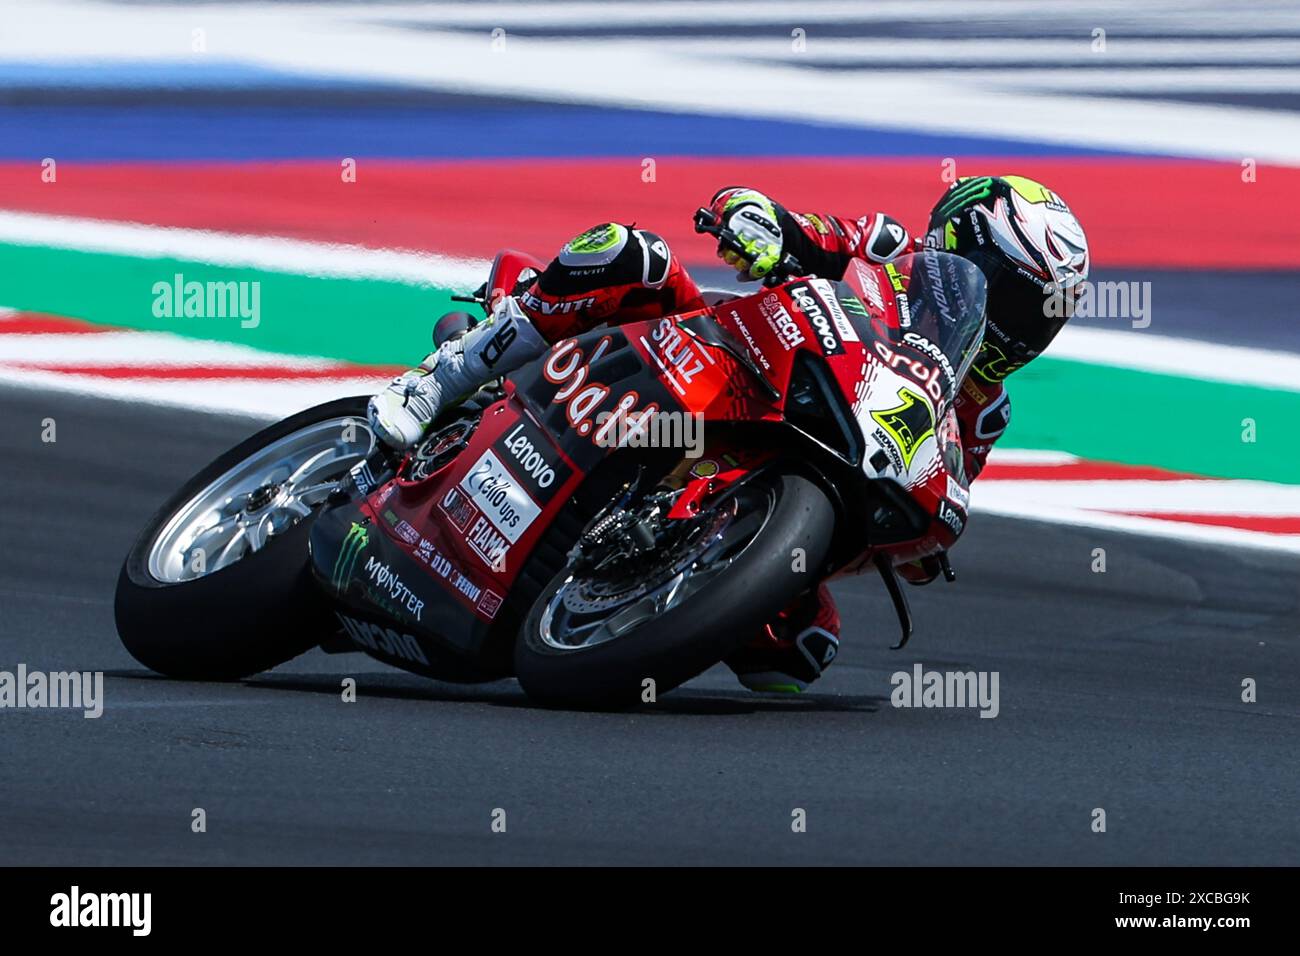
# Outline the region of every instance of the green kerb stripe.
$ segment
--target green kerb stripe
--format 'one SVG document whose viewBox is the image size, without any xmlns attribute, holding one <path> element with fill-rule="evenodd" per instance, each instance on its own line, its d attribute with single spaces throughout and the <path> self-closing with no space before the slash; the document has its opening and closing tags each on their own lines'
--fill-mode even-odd
<svg viewBox="0 0 1300 956">
<path fill-rule="evenodd" d="M 379 280 L 313 277 L 245 268 L 233 268 L 175 259 L 151 259 L 29 246 L 0 244 L 0 306 L 44 312 L 105 324 L 235 343 L 273 352 L 319 356 L 375 364 L 416 365 L 432 347 L 431 330 L 435 318 L 454 307 L 448 290 Z M 153 285 L 160 281 L 170 282 L 177 272 L 188 281 L 258 281 L 260 285 L 260 325 L 243 329 L 238 318 L 158 318 L 153 315 Z"/>
<path fill-rule="evenodd" d="M 1300 485 L 1300 393 L 1247 385 L 1229 384 L 1052 358 L 1048 355 L 1012 375 L 1007 383 L 1012 399 L 1011 425 L 998 447 L 1061 450 L 1091 459 L 1156 466 L 1205 476 L 1256 479 Z M 1248 434 L 1253 421 L 1254 442 L 1242 440 Z"/>
</svg>

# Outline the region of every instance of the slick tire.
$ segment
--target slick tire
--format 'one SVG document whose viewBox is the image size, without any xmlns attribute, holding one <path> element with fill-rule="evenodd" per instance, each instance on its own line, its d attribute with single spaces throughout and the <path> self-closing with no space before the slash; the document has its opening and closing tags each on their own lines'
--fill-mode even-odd
<svg viewBox="0 0 1300 956">
<path fill-rule="evenodd" d="M 729 566 L 701 590 L 651 620 L 607 642 L 579 648 L 558 648 L 541 636 L 545 611 L 571 572 L 566 566 L 547 584 L 531 608 L 516 645 L 515 664 L 518 679 L 531 700 L 547 706 L 605 709 L 633 706 L 641 701 L 647 679 L 654 681 L 655 696 L 664 694 L 732 654 L 744 645 L 794 597 L 816 582 L 831 544 L 836 512 L 824 492 L 813 482 L 797 474 L 784 473 L 761 477 L 775 498 L 765 523 Z M 800 547 L 807 558 L 802 571 L 793 571 L 791 556 Z"/>
<path fill-rule="evenodd" d="M 223 681 L 240 679 L 277 666 L 314 647 L 338 627 L 310 578 L 308 538 L 315 514 L 304 518 L 283 534 L 271 537 L 264 547 L 226 567 L 192 580 L 169 584 L 155 578 L 148 567 L 152 545 L 171 518 L 204 489 L 259 450 L 312 424 L 351 417 L 365 423 L 366 399 L 351 397 L 311 408 L 258 432 L 208 465 L 185 484 L 151 518 L 128 553 L 120 573 L 115 597 L 115 620 L 121 642 L 139 663 L 167 677 L 190 680 Z"/>
</svg>

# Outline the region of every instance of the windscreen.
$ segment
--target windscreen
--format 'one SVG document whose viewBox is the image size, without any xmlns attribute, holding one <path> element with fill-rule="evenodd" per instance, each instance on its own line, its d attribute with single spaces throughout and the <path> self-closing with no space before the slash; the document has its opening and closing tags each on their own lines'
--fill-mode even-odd
<svg viewBox="0 0 1300 956">
<path fill-rule="evenodd" d="M 881 337 L 926 356 L 942 369 L 947 397 L 951 399 L 978 349 L 983 336 L 986 287 L 984 276 L 974 264 L 956 255 L 936 250 L 927 250 L 902 256 L 883 267 L 885 281 L 878 280 L 878 267 L 868 267 L 875 275 L 851 268 L 837 288 L 848 317 L 865 343 Z M 883 295 L 893 295 L 897 308 L 895 316 L 877 307 Z M 874 308 L 864 308 L 864 301 Z"/>
</svg>

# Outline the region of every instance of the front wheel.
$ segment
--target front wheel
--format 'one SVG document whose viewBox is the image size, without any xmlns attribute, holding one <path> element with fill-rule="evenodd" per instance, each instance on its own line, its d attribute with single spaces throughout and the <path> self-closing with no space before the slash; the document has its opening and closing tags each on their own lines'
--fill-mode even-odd
<svg viewBox="0 0 1300 956">
<path fill-rule="evenodd" d="M 119 577 L 115 603 L 116 626 L 124 646 L 138 662 L 168 677 L 199 680 L 234 680 L 274 667 L 315 646 L 332 628 L 323 603 L 311 583 L 308 571 L 308 536 L 314 515 L 350 468 L 366 456 L 373 445 L 364 398 L 343 399 L 303 411 L 252 436 L 199 472 L 154 514 L 128 554 Z"/>
<path fill-rule="evenodd" d="M 565 568 L 550 581 L 533 605 L 516 646 L 517 679 L 532 699 L 551 705 L 613 707 L 634 705 L 652 687 L 656 695 L 667 692 L 737 651 L 798 594 L 815 583 L 831 544 L 835 514 L 829 499 L 817 485 L 800 475 L 773 471 L 753 478 L 717 505 L 686 521 L 662 520 L 666 504 L 652 496 L 603 517 L 584 533 Z"/>
</svg>

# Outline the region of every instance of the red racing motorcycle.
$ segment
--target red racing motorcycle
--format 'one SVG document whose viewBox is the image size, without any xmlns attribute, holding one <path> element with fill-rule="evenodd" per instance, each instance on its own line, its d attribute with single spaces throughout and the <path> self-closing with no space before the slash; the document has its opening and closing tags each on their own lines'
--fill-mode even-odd
<svg viewBox="0 0 1300 956">
<path fill-rule="evenodd" d="M 139 662 L 165 675 L 189 679 L 237 679 L 271 668 L 317 645 L 329 651 L 357 650 L 409 671 L 446 681 L 485 682 L 515 675 L 532 699 L 551 705 L 621 706 L 667 692 L 730 655 L 802 591 L 827 576 L 878 570 L 893 600 L 906 642 L 912 623 L 893 566 L 926 555 L 943 557 L 967 521 L 968 489 L 952 400 L 983 335 L 984 279 L 974 264 L 945 252 L 923 251 L 882 266 L 855 260 L 841 282 L 799 277 L 798 264 L 788 258 L 756 293 L 739 297 L 713 293 L 705 310 L 593 331 L 558 343 L 545 355 L 443 414 L 413 451 L 399 457 L 372 439 L 362 397 L 342 399 L 301 412 L 256 434 L 203 469 L 152 517 L 126 558 L 116 593 L 115 618 L 122 642 Z M 543 267 L 530 256 L 506 251 L 474 300 L 489 306 L 488 290 L 515 290 Z M 453 333 L 466 314 L 454 312 L 435 329 L 435 340 Z M 696 226 L 734 242 L 703 210 Z"/>
</svg>

